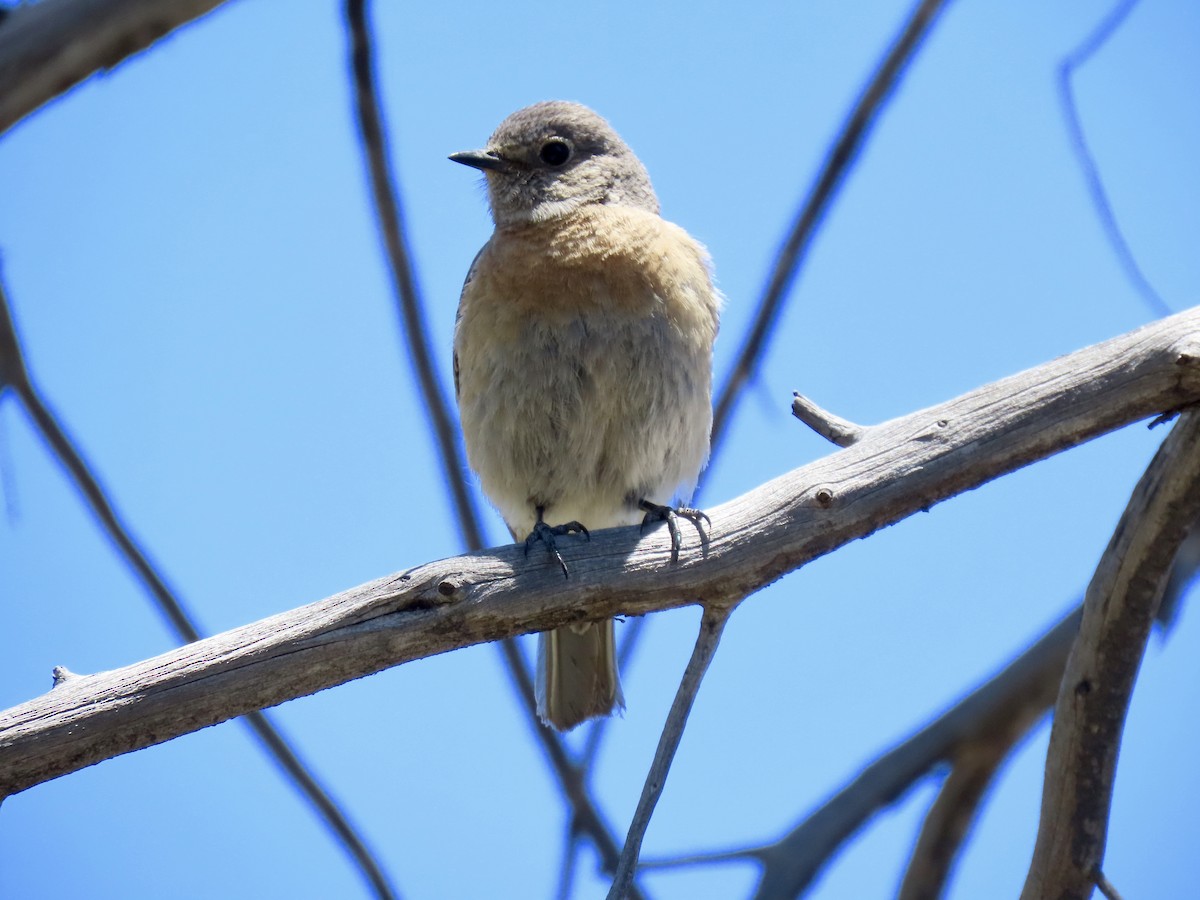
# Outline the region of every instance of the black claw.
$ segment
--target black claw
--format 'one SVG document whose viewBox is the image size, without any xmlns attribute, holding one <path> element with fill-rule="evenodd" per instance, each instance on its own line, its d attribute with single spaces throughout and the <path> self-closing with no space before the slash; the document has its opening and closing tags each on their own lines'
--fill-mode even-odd
<svg viewBox="0 0 1200 900">
<path fill-rule="evenodd" d="M 699 509 L 687 507 L 682 507 L 675 510 L 678 515 L 691 521 L 698 527 L 699 520 L 703 520 L 706 525 L 711 528 L 711 521 L 705 512 Z"/>
<path fill-rule="evenodd" d="M 563 535 L 581 534 L 590 542 L 590 533 L 581 523 L 574 521 L 554 526 L 547 525 L 542 518 L 543 510 L 538 508 L 538 518 L 533 529 L 527 537 L 524 543 L 524 552 L 527 557 L 532 546 L 539 541 L 544 544 L 551 555 L 557 562 L 565 578 L 569 578 L 569 571 L 564 559 L 558 550 L 556 538 Z"/>
<path fill-rule="evenodd" d="M 670 529 L 672 548 L 672 561 L 676 563 L 682 544 L 682 538 L 678 523 L 678 518 L 684 518 L 691 522 L 704 537 L 703 530 L 700 526 L 701 519 L 711 528 L 711 520 L 703 511 L 688 507 L 675 508 L 654 503 L 643 499 L 639 501 L 638 507 L 646 512 L 641 527 L 643 533 L 648 525 L 657 521 L 665 521 Z"/>
</svg>

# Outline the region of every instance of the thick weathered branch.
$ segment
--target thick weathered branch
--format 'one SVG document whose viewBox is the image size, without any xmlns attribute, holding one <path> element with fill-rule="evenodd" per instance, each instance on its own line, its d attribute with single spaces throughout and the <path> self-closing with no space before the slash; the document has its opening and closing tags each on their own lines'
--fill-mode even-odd
<svg viewBox="0 0 1200 900">
<path fill-rule="evenodd" d="M 143 50 L 177 28 L 211 11 L 225 0 L 44 0 L 12 8 L 0 22 L 0 133 L 56 97 L 100 71 L 113 68 L 128 57 Z"/>
<path fill-rule="evenodd" d="M 943 404 L 873 427 L 865 439 L 711 510 L 712 528 L 707 546 L 685 551 L 674 565 L 668 540 L 660 531 L 642 537 L 636 527 L 596 532 L 590 542 L 571 547 L 571 580 L 565 582 L 548 563 L 530 563 L 514 546 L 433 562 L 117 670 L 72 679 L 49 693 L 0 714 L 0 795 L 9 794 L 112 756 L 158 743 L 234 716 L 317 691 L 394 665 L 466 646 L 586 620 L 645 613 L 691 603 L 733 603 L 820 555 L 997 476 L 1138 419 L 1200 400 L 1200 310 L 1191 310 L 968 393 Z"/>
<path fill-rule="evenodd" d="M 1197 572 L 1200 568 L 1200 520 L 1196 520 L 1191 527 L 1178 552 L 1158 611 L 1158 619 L 1166 628 L 1172 626 L 1178 613 L 1180 604 Z"/>
<path fill-rule="evenodd" d="M 1103 858 L 1117 757 L 1127 709 L 1155 613 L 1179 546 L 1200 512 L 1200 408 L 1184 412 L 1137 486 L 1086 593 L 1082 622 L 1060 687 L 1047 759 L 1040 826 L 1031 866 L 1022 896 L 1026 900 L 1049 897 L 1084 900 L 1092 895 Z"/>
</svg>

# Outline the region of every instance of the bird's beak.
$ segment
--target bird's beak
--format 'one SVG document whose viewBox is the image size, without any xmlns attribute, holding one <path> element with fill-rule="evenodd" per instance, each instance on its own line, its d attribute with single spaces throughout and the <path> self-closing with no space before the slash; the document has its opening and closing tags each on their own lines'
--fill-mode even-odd
<svg viewBox="0 0 1200 900">
<path fill-rule="evenodd" d="M 449 156 L 450 160 L 481 170 L 502 170 L 508 167 L 508 163 L 495 152 L 486 150 L 475 150 L 473 151 L 463 151 L 454 153 Z"/>
</svg>

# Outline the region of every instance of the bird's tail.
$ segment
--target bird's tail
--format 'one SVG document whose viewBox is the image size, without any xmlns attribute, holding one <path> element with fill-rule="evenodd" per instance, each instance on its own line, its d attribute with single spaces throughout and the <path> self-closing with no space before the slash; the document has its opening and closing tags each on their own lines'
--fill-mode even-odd
<svg viewBox="0 0 1200 900">
<path fill-rule="evenodd" d="M 591 718 L 609 715 L 625 708 L 616 659 L 614 624 L 611 620 L 569 625 L 539 635 L 537 683 L 537 711 L 542 722 L 561 731 L 566 731 Z"/>
</svg>

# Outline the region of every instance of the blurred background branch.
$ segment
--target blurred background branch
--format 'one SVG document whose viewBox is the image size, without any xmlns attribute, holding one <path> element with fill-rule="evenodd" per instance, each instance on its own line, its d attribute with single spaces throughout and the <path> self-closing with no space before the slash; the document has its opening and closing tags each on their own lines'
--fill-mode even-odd
<svg viewBox="0 0 1200 900">
<path fill-rule="evenodd" d="M 1097 165 L 1087 140 L 1080 116 L 1074 82 L 1076 74 L 1114 35 L 1137 4 L 1137 0 L 1120 0 L 1080 44 L 1063 59 L 1058 68 L 1057 81 L 1061 109 L 1071 148 L 1083 178 L 1098 221 L 1125 276 L 1151 311 L 1158 316 L 1170 315 L 1171 309 L 1144 274 L 1123 233 L 1106 191 Z"/>
</svg>

